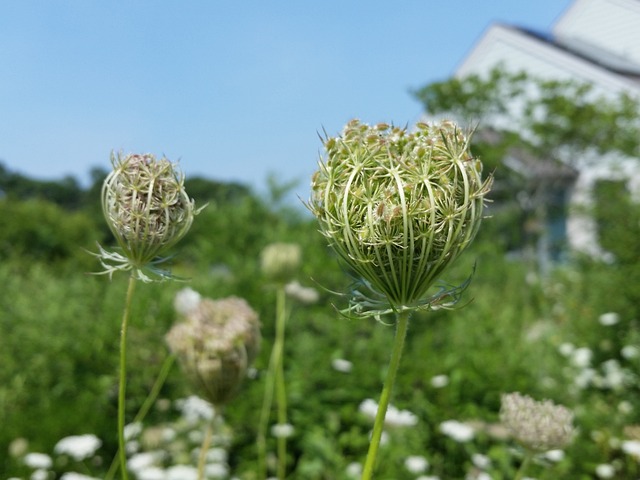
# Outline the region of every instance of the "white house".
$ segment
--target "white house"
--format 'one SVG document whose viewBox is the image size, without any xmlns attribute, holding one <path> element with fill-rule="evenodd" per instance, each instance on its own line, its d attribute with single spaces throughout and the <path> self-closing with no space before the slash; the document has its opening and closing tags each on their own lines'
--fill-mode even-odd
<svg viewBox="0 0 640 480">
<path fill-rule="evenodd" d="M 456 70 L 455 76 L 462 77 L 471 74 L 486 74 L 499 64 L 513 72 L 524 71 L 538 78 L 564 80 L 572 79 L 592 84 L 596 95 L 615 96 L 623 92 L 640 98 L 640 0 L 576 0 L 557 21 L 550 32 L 535 32 L 523 27 L 498 24 L 491 25 Z M 578 175 L 569 199 L 570 206 L 584 208 L 571 208 L 566 224 L 567 241 L 572 249 L 605 258 L 607 254 L 598 247 L 594 221 L 584 213 L 592 202 L 591 191 L 596 181 L 605 178 L 626 179 L 633 192 L 640 196 L 640 159 L 609 156 L 609 158 L 584 158 L 579 164 Z"/>
</svg>

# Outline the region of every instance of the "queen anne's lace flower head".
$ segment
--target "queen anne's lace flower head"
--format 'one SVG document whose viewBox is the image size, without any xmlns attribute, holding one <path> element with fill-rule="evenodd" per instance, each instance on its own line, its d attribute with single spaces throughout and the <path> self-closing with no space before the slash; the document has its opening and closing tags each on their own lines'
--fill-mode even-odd
<svg viewBox="0 0 640 480">
<path fill-rule="evenodd" d="M 201 300 L 196 308 L 189 310 L 183 320 L 175 324 L 165 338 L 171 350 L 177 357 L 186 375 L 207 400 L 216 406 L 224 405 L 235 395 L 247 372 L 248 368 L 258 354 L 261 337 L 258 316 L 245 300 L 235 297 L 217 300 L 205 299 Z"/>
<path fill-rule="evenodd" d="M 157 268 L 157 264 L 165 260 L 159 257 L 180 241 L 189 230 L 194 217 L 199 211 L 195 209 L 194 202 L 188 196 L 184 187 L 184 177 L 174 164 L 165 158 L 158 159 L 150 154 L 133 154 L 123 157 L 119 155 L 112 155 L 113 170 L 104 181 L 101 194 L 102 208 L 105 219 L 118 244 L 118 252 L 110 252 L 101 247 L 97 255 L 106 271 L 110 275 L 117 270 L 132 270 L 136 277 L 144 281 L 150 281 L 155 278 L 163 279 L 171 276 L 168 272 Z"/>
<path fill-rule="evenodd" d="M 516 392 L 502 395 L 500 415 L 500 419 L 515 440 L 524 447 L 533 451 L 542 452 L 554 449 L 562 449 L 570 443 L 574 435 L 573 418 L 573 413 L 564 406 L 555 404 L 548 400 L 540 402 L 535 400 L 530 397 Z"/>
<path fill-rule="evenodd" d="M 452 121 L 433 124 L 419 123 L 413 132 L 383 124 L 371 127 L 354 120 L 347 124 L 341 135 L 324 141 L 326 155 L 312 179 L 312 196 L 308 206 L 319 221 L 321 231 L 339 256 L 362 281 L 353 290 L 351 312 L 376 315 L 405 309 L 430 308 L 446 305 L 454 299 L 461 289 L 455 289 L 428 296 L 429 291 L 442 272 L 471 243 L 480 225 L 485 194 L 490 190 L 491 178 L 481 180 L 482 163 L 469 152 L 469 139 Z"/>
</svg>

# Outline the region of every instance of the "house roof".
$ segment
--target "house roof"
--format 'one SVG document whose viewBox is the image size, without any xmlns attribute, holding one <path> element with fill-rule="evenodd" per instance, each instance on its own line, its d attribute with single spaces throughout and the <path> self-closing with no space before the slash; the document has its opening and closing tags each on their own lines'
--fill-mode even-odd
<svg viewBox="0 0 640 480">
<path fill-rule="evenodd" d="M 640 0 L 576 0 L 556 23 L 550 33 L 538 32 L 522 27 L 499 24 L 491 25 L 469 54 L 458 67 L 455 76 L 465 76 L 472 73 L 486 73 L 500 63 L 512 71 L 525 71 L 542 78 L 552 78 L 560 80 L 572 79 L 594 84 L 598 94 L 613 95 L 625 92 L 640 96 Z"/>
</svg>

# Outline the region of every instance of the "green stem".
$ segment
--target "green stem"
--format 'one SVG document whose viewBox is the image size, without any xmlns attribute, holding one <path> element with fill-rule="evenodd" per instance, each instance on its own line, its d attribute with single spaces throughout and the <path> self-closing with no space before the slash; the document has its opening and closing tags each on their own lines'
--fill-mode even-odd
<svg viewBox="0 0 640 480">
<path fill-rule="evenodd" d="M 379 403 L 369 448 L 363 469 L 362 480 L 370 480 L 372 477 L 383 430 L 386 413 L 389 403 L 401 357 L 408 328 L 409 318 L 409 312 L 401 312 L 397 314 L 396 323 L 396 331 L 392 354 L 385 380 Z"/>
<path fill-rule="evenodd" d="M 201 447 L 200 452 L 198 464 L 198 473 L 197 480 L 205 480 L 205 468 L 207 453 L 211 444 L 212 434 L 213 429 L 212 426 L 214 419 L 207 423 L 207 426 Z"/>
<path fill-rule="evenodd" d="M 172 354 L 165 359 L 160 372 L 149 394 L 145 400 L 142 406 L 134 418 L 133 422 L 142 422 L 157 398 L 161 389 L 165 382 L 170 370 L 174 363 L 176 356 Z M 112 480 L 120 465 L 117 456 L 112 462 L 110 467 L 105 477 L 105 480 Z"/>
<path fill-rule="evenodd" d="M 523 461 L 520 466 L 514 478 L 514 480 L 521 480 L 524 478 L 524 474 L 526 471 L 533 457 L 533 453 L 528 450 L 527 450 L 524 457 Z"/>
<path fill-rule="evenodd" d="M 285 302 L 285 292 L 283 286 L 278 289 L 277 299 L 276 342 L 279 346 L 279 357 L 277 361 L 276 372 L 276 390 L 277 420 L 279 425 L 283 426 L 287 424 L 287 405 L 286 388 L 284 376 L 284 364 L 283 355 L 285 336 L 285 325 L 286 321 Z M 286 475 L 286 450 L 287 436 L 282 434 L 277 436 L 278 467 L 277 471 L 279 480 L 284 480 Z"/>
<path fill-rule="evenodd" d="M 279 373 L 283 372 L 284 329 L 286 321 L 285 300 L 284 286 L 279 286 L 276 301 L 276 333 L 265 381 L 265 388 L 257 438 L 258 456 L 258 479 L 263 480 L 267 479 L 266 452 L 266 437 L 276 384 L 278 384 L 278 422 L 284 408 L 284 417 L 286 422 L 286 392 L 284 388 L 284 376 Z M 280 475 L 282 465 L 286 465 L 286 443 L 282 444 L 278 441 L 278 474 Z"/>
<path fill-rule="evenodd" d="M 128 321 L 133 295 L 135 284 L 135 276 L 130 275 L 122 321 L 120 344 L 120 373 L 119 384 L 118 407 L 118 428 L 119 450 L 120 465 L 122 472 L 122 476 L 123 480 L 128 480 L 128 476 L 126 466 L 126 455 L 124 434 L 125 418 L 126 379 L 126 345 Z"/>
</svg>

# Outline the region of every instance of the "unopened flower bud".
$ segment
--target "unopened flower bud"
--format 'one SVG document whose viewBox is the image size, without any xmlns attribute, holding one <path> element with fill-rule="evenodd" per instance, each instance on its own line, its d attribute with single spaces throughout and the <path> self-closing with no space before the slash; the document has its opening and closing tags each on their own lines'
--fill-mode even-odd
<svg viewBox="0 0 640 480">
<path fill-rule="evenodd" d="M 261 265 L 261 269 L 266 278 L 271 281 L 284 284 L 292 280 L 295 276 L 301 264 L 302 253 L 299 245 L 290 243 L 274 243 L 266 246 L 262 251 L 260 257 Z"/>
<path fill-rule="evenodd" d="M 208 401 L 217 406 L 224 405 L 236 394 L 248 368 L 258 354 L 261 337 L 258 316 L 245 300 L 235 297 L 218 300 L 202 299 L 195 308 L 188 310 L 184 319 L 173 326 L 165 337 L 170 349 L 177 357 L 186 375 L 205 397 Z"/>
<path fill-rule="evenodd" d="M 554 449 L 562 449 L 570 443 L 574 434 L 573 419 L 573 413 L 564 406 L 555 404 L 548 400 L 539 402 L 526 395 L 522 395 L 516 392 L 502 395 L 501 402 L 500 419 L 513 438 L 524 447 L 535 452 L 542 452 Z"/>
<path fill-rule="evenodd" d="M 430 305 L 425 296 L 443 270 L 467 248 L 475 236 L 481 222 L 484 198 L 491 186 L 491 177 L 483 181 L 481 177 L 482 164 L 469 151 L 469 139 L 451 122 L 418 125 L 414 132 L 384 124 L 373 128 L 353 119 L 344 129 L 340 137 L 325 140 L 326 158 L 321 162 L 312 182 L 312 195 L 309 207 L 319 221 L 321 231 L 339 256 L 365 283 L 374 293 L 373 297 L 384 297 L 393 310 L 415 307 L 419 304 Z M 363 304 L 372 305 L 372 298 L 367 298 Z"/>
<path fill-rule="evenodd" d="M 112 155 L 113 170 L 105 179 L 102 190 L 102 206 L 105 219 L 131 269 L 139 270 L 154 262 L 157 258 L 177 243 L 188 231 L 196 213 L 194 203 L 188 196 L 184 188 L 184 178 L 175 165 L 165 158 L 157 159 L 151 154 L 132 154 L 124 157 Z"/>
</svg>

